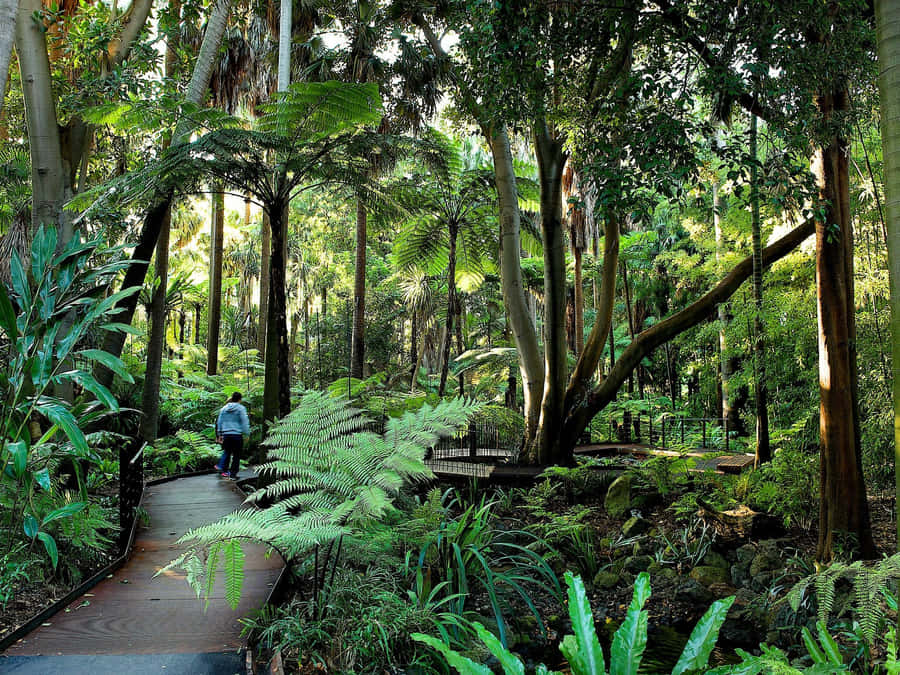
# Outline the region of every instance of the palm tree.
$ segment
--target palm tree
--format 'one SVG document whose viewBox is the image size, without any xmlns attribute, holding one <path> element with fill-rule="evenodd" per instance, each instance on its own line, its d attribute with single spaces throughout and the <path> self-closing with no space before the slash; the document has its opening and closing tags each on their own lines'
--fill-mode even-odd
<svg viewBox="0 0 900 675">
<path fill-rule="evenodd" d="M 396 241 L 396 256 L 401 268 L 419 267 L 430 273 L 443 272 L 446 266 L 447 289 L 446 332 L 442 347 L 439 395 L 443 396 L 448 375 L 450 348 L 454 327 L 460 328 L 461 305 L 457 288 L 457 277 L 460 273 L 482 278 L 486 267 L 491 266 L 489 253 L 496 248 L 496 220 L 493 214 L 495 197 L 489 165 L 473 144 L 454 142 L 435 134 L 433 140 L 442 150 L 443 160 L 430 170 L 416 173 L 403 180 L 396 188 L 400 201 L 414 216 L 404 227 Z M 465 351 L 458 329 L 459 354 Z M 462 256 L 458 256 L 457 245 L 461 236 Z M 462 264 L 457 268 L 458 257 Z"/>
<path fill-rule="evenodd" d="M 332 81 L 295 85 L 281 93 L 277 103 L 261 106 L 262 115 L 252 124 L 235 119 L 223 119 L 221 128 L 204 135 L 194 142 L 173 147 L 152 170 L 150 180 L 188 192 L 202 190 L 202 181 L 221 181 L 225 186 L 239 191 L 240 196 L 251 195 L 269 216 L 272 233 L 272 253 L 270 262 L 269 327 L 264 398 L 264 418 L 270 420 L 288 413 L 290 408 L 290 364 L 286 312 L 285 249 L 287 223 L 285 219 L 287 206 L 295 195 L 305 190 L 332 185 L 360 187 L 367 173 L 365 163 L 348 150 L 361 128 L 381 119 L 381 103 L 376 85 L 351 85 Z M 142 189 L 131 176 L 121 188 L 124 193 Z M 138 179 L 143 184 L 149 177 L 141 175 Z"/>
<path fill-rule="evenodd" d="M 0 0 L 0 25 L 4 25 L 4 29 L 0 34 L 0 114 L 2 114 L 6 90 L 7 79 L 9 70 L 17 16 L 18 0 Z"/>
</svg>

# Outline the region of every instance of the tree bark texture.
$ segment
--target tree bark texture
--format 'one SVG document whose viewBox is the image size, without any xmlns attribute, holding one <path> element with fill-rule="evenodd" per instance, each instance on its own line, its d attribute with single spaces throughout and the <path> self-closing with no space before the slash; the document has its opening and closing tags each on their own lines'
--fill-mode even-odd
<svg viewBox="0 0 900 675">
<path fill-rule="evenodd" d="M 520 214 L 518 206 L 518 195 L 509 138 L 505 127 L 497 126 L 486 132 L 494 161 L 495 179 L 498 195 L 500 223 L 500 260 L 503 298 L 513 338 L 518 351 L 525 407 L 525 439 L 533 438 L 536 434 L 539 422 L 544 383 L 543 361 L 525 294 L 520 262 L 521 243 L 520 236 Z"/>
<path fill-rule="evenodd" d="M 445 392 L 449 369 L 450 350 L 453 334 L 454 317 L 458 314 L 457 309 L 457 298 L 455 278 L 456 272 L 456 247 L 459 228 L 458 224 L 451 222 L 449 226 L 448 279 L 447 277 L 448 291 L 446 321 L 446 327 L 447 331 L 442 345 L 441 370 L 438 395 L 442 397 Z"/>
<path fill-rule="evenodd" d="M 566 294 L 565 235 L 562 220 L 562 178 L 567 158 L 562 141 L 553 134 L 546 124 L 540 122 L 534 130 L 534 144 L 539 172 L 541 208 L 541 230 L 543 242 L 544 270 L 544 387 L 538 430 L 533 439 L 526 438 L 525 458 L 533 464 L 561 464 L 570 462 L 571 456 L 560 444 L 568 372 L 566 330 Z"/>
<path fill-rule="evenodd" d="M 143 414 L 139 428 L 139 436 L 144 442 L 151 443 L 156 440 L 158 431 L 160 402 L 159 398 L 161 370 L 166 329 L 166 304 L 171 213 L 166 213 L 157 245 L 155 271 L 159 282 L 155 289 L 152 297 L 149 318 L 150 322 L 145 373 L 142 395 L 142 408 Z"/>
<path fill-rule="evenodd" d="M 763 314 L 763 275 L 760 212 L 759 205 L 759 181 L 757 159 L 757 117 L 751 114 L 750 142 L 750 150 L 752 161 L 750 176 L 750 191 L 753 267 L 754 329 L 754 363 L 756 426 L 756 444 L 755 465 L 770 461 L 771 455 L 767 406 L 767 384 Z"/>
<path fill-rule="evenodd" d="M 900 504 L 900 428 L 900 0 L 875 0 L 877 34 L 881 112 L 881 124 L 884 166 L 885 212 L 887 235 L 888 265 L 890 274 L 891 336 L 892 353 L 895 462 L 895 488 L 898 504 Z M 897 519 L 897 547 L 900 551 L 900 519 Z"/>
<path fill-rule="evenodd" d="M 271 228 L 268 213 L 264 210 L 262 216 L 262 221 L 261 225 L 262 231 L 259 295 L 259 314 L 257 340 L 257 346 L 260 361 L 265 362 L 266 347 L 267 343 L 268 309 L 270 281 L 271 239 Z"/>
<path fill-rule="evenodd" d="M 220 192 L 214 192 L 211 196 L 211 218 L 209 292 L 207 350 L 207 375 L 213 375 L 217 373 L 222 301 L 222 265 L 224 237 L 224 194 Z"/>
<path fill-rule="evenodd" d="M 272 233 L 272 247 L 270 261 L 270 275 L 266 356 L 265 364 L 264 403 L 263 417 L 268 422 L 286 415 L 290 412 L 290 372 L 288 334 L 286 312 L 286 277 L 285 254 L 287 205 L 283 201 L 271 204 L 271 210 L 269 214 Z"/>
<path fill-rule="evenodd" d="M 848 142 L 836 133 L 828 145 L 817 150 L 816 171 L 824 216 L 816 222 L 816 271 L 820 396 L 820 506 L 817 560 L 831 560 L 835 532 L 847 532 L 856 536 L 861 557 L 870 558 L 875 554 L 862 468 L 861 456 L 855 342 L 855 311 L 853 273 L 853 237 L 850 210 Z M 818 95 L 817 104 L 826 121 L 836 112 L 846 110 L 849 104 L 845 87 L 837 86 L 831 91 Z"/>
<path fill-rule="evenodd" d="M 367 237 L 367 209 L 362 200 L 358 198 L 357 202 L 356 225 L 356 239 L 354 277 L 354 293 L 353 316 L 351 343 L 351 359 L 350 376 L 361 380 L 364 375 L 365 343 L 365 324 Z"/>
<path fill-rule="evenodd" d="M 0 0 L 0 26 L 4 26 L 4 30 L 0 32 L 0 116 L 2 114 L 14 41 L 16 32 L 18 0 Z"/>
</svg>

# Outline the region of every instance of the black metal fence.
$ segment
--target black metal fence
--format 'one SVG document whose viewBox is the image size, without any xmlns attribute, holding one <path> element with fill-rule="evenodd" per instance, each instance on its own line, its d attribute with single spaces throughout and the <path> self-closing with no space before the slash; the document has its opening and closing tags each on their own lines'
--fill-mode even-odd
<svg viewBox="0 0 900 675">
<path fill-rule="evenodd" d="M 582 443 L 612 443 L 643 444 L 663 449 L 730 450 L 730 436 L 727 418 L 695 418 L 664 414 L 655 418 L 650 415 L 628 414 L 615 418 L 601 419 L 595 418 L 587 430 Z"/>
</svg>

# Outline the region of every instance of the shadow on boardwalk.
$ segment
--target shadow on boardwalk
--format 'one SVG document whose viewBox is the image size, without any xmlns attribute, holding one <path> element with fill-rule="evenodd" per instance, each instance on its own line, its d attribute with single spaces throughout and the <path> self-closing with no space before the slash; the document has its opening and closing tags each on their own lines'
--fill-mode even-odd
<svg viewBox="0 0 900 675">
<path fill-rule="evenodd" d="M 174 542 L 188 530 L 216 520 L 241 506 L 243 495 L 233 483 L 213 475 L 184 478 L 146 488 L 143 505 L 149 515 L 149 525 L 140 528 L 131 557 L 123 567 L 0 656 L 0 672 L 23 674 L 39 673 L 74 675 L 81 673 L 221 673 L 244 672 L 239 652 L 244 646 L 239 619 L 262 606 L 284 564 L 277 554 L 266 560 L 264 547 L 245 545 L 245 578 L 241 602 L 237 610 L 231 610 L 224 598 L 224 585 L 220 574 L 207 611 L 180 574 L 170 572 L 154 579 L 153 575 L 182 551 Z M 157 658 L 114 658 L 118 655 L 157 655 Z"/>
</svg>

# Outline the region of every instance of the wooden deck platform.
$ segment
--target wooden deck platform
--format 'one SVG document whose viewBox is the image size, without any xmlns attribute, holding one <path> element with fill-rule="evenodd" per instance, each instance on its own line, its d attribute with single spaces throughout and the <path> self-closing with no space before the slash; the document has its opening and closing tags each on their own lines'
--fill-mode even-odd
<svg viewBox="0 0 900 675">
<path fill-rule="evenodd" d="M 214 474 L 180 479 L 146 488 L 143 504 L 150 517 L 149 524 L 139 529 L 131 558 L 123 567 L 5 652 L 5 656 L 149 654 L 195 654 L 236 651 L 245 645 L 238 620 L 263 605 L 283 567 L 283 561 L 276 554 L 266 560 L 263 546 L 245 544 L 245 577 L 241 602 L 236 611 L 231 610 L 224 598 L 223 574 L 219 576 L 207 610 L 179 573 L 170 572 L 156 578 L 152 576 L 178 555 L 181 549 L 174 542 L 189 529 L 214 521 L 239 507 L 244 497 L 235 484 Z"/>
</svg>

